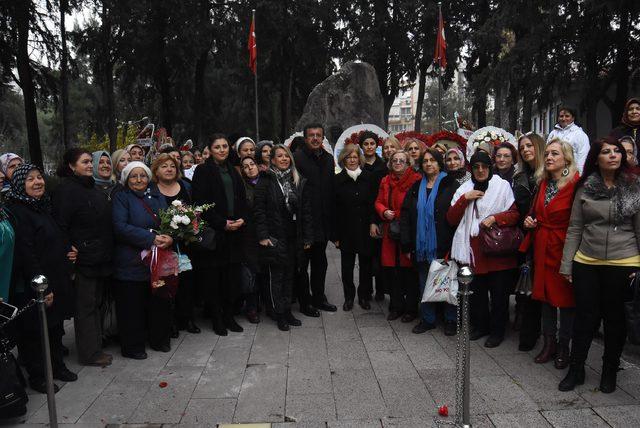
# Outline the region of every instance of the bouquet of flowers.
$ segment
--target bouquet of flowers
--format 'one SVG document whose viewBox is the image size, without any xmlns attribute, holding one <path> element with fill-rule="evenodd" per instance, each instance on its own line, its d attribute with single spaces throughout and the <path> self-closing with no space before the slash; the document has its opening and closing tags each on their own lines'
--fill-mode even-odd
<svg viewBox="0 0 640 428">
<path fill-rule="evenodd" d="M 184 205 L 181 200 L 175 200 L 168 208 L 159 211 L 160 226 L 158 232 L 170 236 L 175 240 L 179 240 L 188 243 L 195 241 L 197 236 L 206 226 L 206 222 L 201 219 L 202 213 L 214 206 L 213 204 L 208 204 L 197 206 Z"/>
</svg>

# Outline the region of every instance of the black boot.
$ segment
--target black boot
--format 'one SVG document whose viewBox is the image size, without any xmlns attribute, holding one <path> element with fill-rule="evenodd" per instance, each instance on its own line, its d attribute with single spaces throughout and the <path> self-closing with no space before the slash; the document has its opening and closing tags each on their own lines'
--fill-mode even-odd
<svg viewBox="0 0 640 428">
<path fill-rule="evenodd" d="M 617 374 L 618 368 L 616 367 L 604 365 L 602 369 L 601 379 L 599 388 L 600 392 L 605 393 L 611 393 L 616 390 Z"/>
<path fill-rule="evenodd" d="M 284 318 L 288 325 L 293 326 L 301 326 L 302 322 L 298 319 L 294 317 L 291 311 L 289 310 L 284 314 Z"/>
<path fill-rule="evenodd" d="M 218 315 L 213 316 L 212 324 L 213 330 L 218 336 L 227 336 L 228 334 L 227 330 L 223 321 L 221 314 L 216 314 Z"/>
<path fill-rule="evenodd" d="M 290 329 L 288 322 L 286 320 L 284 315 L 280 314 L 278 315 L 277 316 L 277 325 L 279 330 L 284 331 L 289 331 Z"/>
<path fill-rule="evenodd" d="M 225 316 L 224 321 L 225 327 L 229 330 L 233 332 L 242 332 L 244 331 L 242 327 L 237 323 L 233 317 L 234 316 Z"/>
<path fill-rule="evenodd" d="M 585 373 L 584 364 L 576 364 L 572 363 L 566 376 L 560 383 L 557 390 L 564 392 L 574 390 L 575 386 L 584 384 L 585 380 Z"/>
</svg>

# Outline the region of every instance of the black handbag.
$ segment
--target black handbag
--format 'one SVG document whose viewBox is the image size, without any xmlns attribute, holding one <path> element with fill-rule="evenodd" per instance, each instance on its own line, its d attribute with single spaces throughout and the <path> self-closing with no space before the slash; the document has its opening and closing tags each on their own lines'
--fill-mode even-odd
<svg viewBox="0 0 640 428">
<path fill-rule="evenodd" d="M 13 418 L 27 414 L 26 404 L 29 400 L 25 390 L 26 383 L 21 371 L 14 356 L 9 350 L 8 341 L 4 338 L 0 336 L 0 419 Z"/>
<path fill-rule="evenodd" d="M 394 219 L 389 223 L 388 230 L 388 235 L 391 240 L 397 241 L 401 241 L 401 236 L 400 223 L 399 219 Z M 389 194 L 388 203 L 389 207 L 388 209 L 392 210 L 392 189 L 389 189 Z"/>
<path fill-rule="evenodd" d="M 640 345 L 640 271 L 637 271 L 635 276 L 631 282 L 631 285 L 633 296 L 631 301 L 625 302 L 624 306 L 627 329 L 627 334 L 629 342 L 635 345 Z"/>
<path fill-rule="evenodd" d="M 189 245 L 193 250 L 198 251 L 213 251 L 216 249 L 217 243 L 216 241 L 217 235 L 215 230 L 209 227 L 205 227 L 196 236 L 194 241 L 190 242 Z"/>
</svg>

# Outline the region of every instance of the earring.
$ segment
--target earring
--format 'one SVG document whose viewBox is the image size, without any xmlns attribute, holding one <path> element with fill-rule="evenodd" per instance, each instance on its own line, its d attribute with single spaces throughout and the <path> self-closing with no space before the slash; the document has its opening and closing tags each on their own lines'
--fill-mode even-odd
<svg viewBox="0 0 640 428">
<path fill-rule="evenodd" d="M 569 175 L 569 169 L 566 167 L 565 167 L 562 172 L 562 176 L 565 177 Z"/>
</svg>

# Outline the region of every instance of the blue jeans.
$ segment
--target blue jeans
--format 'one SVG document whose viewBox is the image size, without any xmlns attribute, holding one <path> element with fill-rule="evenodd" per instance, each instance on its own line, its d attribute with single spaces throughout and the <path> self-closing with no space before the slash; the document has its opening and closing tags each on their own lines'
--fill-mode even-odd
<svg viewBox="0 0 640 428">
<path fill-rule="evenodd" d="M 424 303 L 420 303 L 420 316 L 423 321 L 430 324 L 435 324 L 436 318 L 436 305 L 439 303 L 433 303 L 428 302 Z M 417 262 L 418 272 L 419 273 L 420 301 L 422 300 L 422 296 L 424 292 L 425 285 L 428 275 L 430 264 L 430 262 Z M 444 314 L 445 321 L 456 321 L 457 317 L 457 307 L 447 303 L 441 303 L 445 305 Z"/>
</svg>

